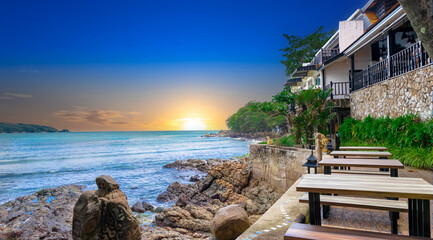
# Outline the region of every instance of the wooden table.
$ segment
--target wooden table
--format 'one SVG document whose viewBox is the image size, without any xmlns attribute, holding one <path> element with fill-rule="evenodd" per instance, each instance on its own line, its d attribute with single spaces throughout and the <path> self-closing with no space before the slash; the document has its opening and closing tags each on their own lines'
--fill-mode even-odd
<svg viewBox="0 0 433 240">
<path fill-rule="evenodd" d="M 373 176 L 333 175 L 312 174 L 303 176 L 295 190 L 303 192 L 308 192 L 309 198 L 310 224 L 315 225 L 321 225 L 320 202 L 320 193 L 332 194 L 353 195 L 377 197 L 408 198 L 409 220 L 409 235 L 416 236 L 431 237 L 430 214 L 430 200 L 433 199 L 433 186 L 421 178 L 389 178 Z"/>
<path fill-rule="evenodd" d="M 388 151 L 388 148 L 384 147 L 380 147 L 364 146 L 345 146 L 343 147 L 339 147 L 339 150 L 342 151 L 359 151 L 359 150 L 363 151 L 367 151 L 371 150 L 374 151 Z"/>
<path fill-rule="evenodd" d="M 392 157 L 392 155 L 391 153 L 386 151 L 382 152 L 368 151 L 332 151 L 330 154 L 330 155 L 338 158 L 339 157 L 351 157 L 355 156 L 366 157 L 374 157 L 385 158 Z"/>
<path fill-rule="evenodd" d="M 351 167 L 374 168 L 390 168 L 390 177 L 398 177 L 398 169 L 404 169 L 404 165 L 400 161 L 396 159 L 356 159 L 334 158 L 329 158 L 321 160 L 318 164 L 320 166 L 324 166 L 324 174 L 331 174 L 331 166 Z"/>
</svg>

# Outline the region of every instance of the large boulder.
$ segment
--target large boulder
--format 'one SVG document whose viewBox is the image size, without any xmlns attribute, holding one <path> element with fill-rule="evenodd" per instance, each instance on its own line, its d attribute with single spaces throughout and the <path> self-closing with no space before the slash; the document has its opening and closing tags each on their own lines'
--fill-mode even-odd
<svg viewBox="0 0 433 240">
<path fill-rule="evenodd" d="M 135 219 L 127 201 L 126 195 L 120 190 L 119 185 L 114 179 L 107 175 L 96 177 L 96 181 L 98 188 L 96 191 L 90 191 L 88 190 L 81 195 L 75 205 L 73 210 L 72 239 L 76 240 L 95 239 L 114 239 L 137 240 L 141 239 L 141 234 L 137 220 Z"/>
<path fill-rule="evenodd" d="M 210 229 L 212 234 L 219 240 L 234 240 L 246 230 L 248 229 L 250 225 L 248 216 L 246 212 L 243 208 L 238 205 L 231 205 L 220 209 L 216 214 L 214 218 L 211 223 Z"/>
</svg>

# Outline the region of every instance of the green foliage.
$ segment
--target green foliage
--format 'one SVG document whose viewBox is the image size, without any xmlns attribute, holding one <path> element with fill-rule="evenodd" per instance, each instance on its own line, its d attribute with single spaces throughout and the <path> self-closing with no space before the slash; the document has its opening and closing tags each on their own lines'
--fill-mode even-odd
<svg viewBox="0 0 433 240">
<path fill-rule="evenodd" d="M 0 122 L 0 133 L 18 133 L 25 132 L 29 133 L 46 132 L 60 132 L 55 128 L 47 126 L 42 126 L 33 124 L 29 124 L 17 123 L 18 124 L 10 123 Z M 62 132 L 69 132 L 66 128 L 60 131 Z"/>
<path fill-rule="evenodd" d="M 256 105 L 256 102 L 248 102 L 245 106 L 241 108 L 234 114 L 227 119 L 226 122 L 229 129 L 236 132 L 269 132 L 273 130 L 277 126 L 283 123 L 285 119 L 281 116 L 269 116 L 265 113 L 253 111 L 251 110 L 252 106 Z"/>
<path fill-rule="evenodd" d="M 295 137 L 298 143 L 305 142 L 310 138 L 313 138 L 314 132 L 319 132 L 326 135 L 328 131 L 327 126 L 329 122 L 336 114 L 332 113 L 333 103 L 327 100 L 327 99 L 333 89 L 331 89 L 324 91 L 321 89 L 317 89 L 309 88 L 311 89 L 304 90 L 296 94 L 294 99 L 299 107 L 295 114 L 290 115 L 289 121 L 293 124 L 291 130 Z"/>
<path fill-rule="evenodd" d="M 331 119 L 336 115 L 332 113 L 333 103 L 326 100 L 330 94 L 332 89 L 324 91 L 321 89 L 315 89 L 311 88 L 297 93 L 292 93 L 290 88 L 286 87 L 282 92 L 274 96 L 271 102 L 255 103 L 251 105 L 251 110 L 255 112 L 262 112 L 267 114 L 270 116 L 284 116 L 292 134 L 293 134 L 296 140 L 296 143 L 306 142 L 307 139 L 313 137 L 313 133 L 317 131 L 327 135 L 327 125 Z M 289 111 L 292 104 L 299 106 L 295 113 Z"/>
<path fill-rule="evenodd" d="M 281 146 L 286 146 L 293 147 L 296 143 L 296 139 L 294 135 L 290 134 L 279 138 L 274 138 L 273 141 L 274 145 Z"/>
<path fill-rule="evenodd" d="M 302 37 L 302 36 L 289 35 L 285 34 L 283 36 L 288 40 L 288 47 L 279 50 L 284 52 L 282 56 L 286 59 L 282 62 L 286 67 L 286 74 L 289 75 L 298 67 L 302 66 L 302 63 L 310 62 L 315 56 L 315 55 L 334 33 L 336 31 L 323 32 L 323 26 L 320 26 L 313 34 Z"/>
<path fill-rule="evenodd" d="M 393 119 L 385 117 L 375 119 L 369 116 L 363 120 L 345 119 L 339 130 L 341 140 L 344 145 L 356 144 L 373 145 L 382 145 L 388 147 L 395 158 L 397 158 L 405 164 L 420 168 L 427 168 L 432 166 L 433 162 L 433 120 L 426 122 L 422 122 L 417 115 L 409 114 Z"/>
<path fill-rule="evenodd" d="M 294 102 L 295 95 L 291 92 L 291 88 L 289 87 L 285 87 L 282 92 L 278 93 L 278 94 L 273 96 L 272 100 L 268 102 L 255 102 L 255 103 L 251 105 L 251 110 L 255 112 L 262 112 L 267 114 L 271 116 L 285 116 L 287 117 L 289 115 L 288 110 L 289 106 Z"/>
</svg>

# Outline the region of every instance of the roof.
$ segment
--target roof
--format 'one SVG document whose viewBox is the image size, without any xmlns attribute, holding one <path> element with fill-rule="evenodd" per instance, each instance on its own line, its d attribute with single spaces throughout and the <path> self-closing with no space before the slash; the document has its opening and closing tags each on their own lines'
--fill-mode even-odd
<svg viewBox="0 0 433 240">
<path fill-rule="evenodd" d="M 286 83 L 285 82 L 284 86 L 296 86 L 298 82 L 302 82 L 302 78 L 290 78 L 292 79 L 288 79 Z"/>
</svg>

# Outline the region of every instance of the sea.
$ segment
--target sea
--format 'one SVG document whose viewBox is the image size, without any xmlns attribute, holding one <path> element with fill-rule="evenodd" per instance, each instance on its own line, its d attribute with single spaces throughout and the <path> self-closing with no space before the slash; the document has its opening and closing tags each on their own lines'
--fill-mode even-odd
<svg viewBox="0 0 433 240">
<path fill-rule="evenodd" d="M 216 131 L 139 131 L 135 132 L 81 132 L 59 133 L 18 133 L 0 134 L 0 204 L 18 197 L 28 195 L 45 188 L 49 188 L 71 184 L 83 185 L 88 189 L 96 189 L 95 178 L 101 175 L 110 175 L 118 182 L 122 191 L 127 195 L 130 206 L 138 201 L 146 201 L 156 207 L 167 207 L 170 203 L 156 203 L 157 196 L 161 193 L 173 182 L 190 183 L 189 178 L 197 173 L 193 171 L 180 171 L 173 169 L 164 169 L 163 165 L 178 160 L 220 158 L 230 158 L 243 155 L 249 152 L 249 142 L 229 138 L 211 137 L 201 137 L 207 133 L 215 133 Z"/>
</svg>

